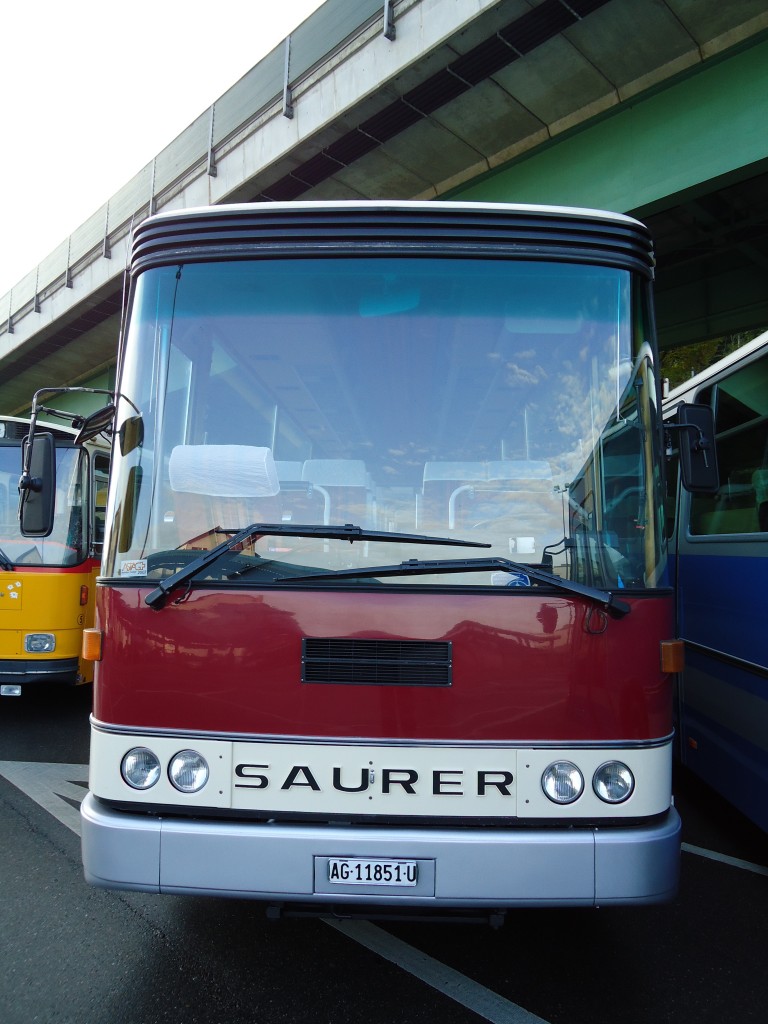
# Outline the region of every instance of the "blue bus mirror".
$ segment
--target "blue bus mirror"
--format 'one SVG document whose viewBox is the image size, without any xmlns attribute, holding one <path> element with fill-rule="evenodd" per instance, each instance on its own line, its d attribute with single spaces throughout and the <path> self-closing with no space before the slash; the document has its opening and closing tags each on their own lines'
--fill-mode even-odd
<svg viewBox="0 0 768 1024">
<path fill-rule="evenodd" d="M 683 403 L 677 407 L 676 421 L 665 424 L 666 429 L 680 431 L 679 441 L 680 463 L 682 486 L 691 493 L 714 494 L 719 488 L 719 474 L 716 453 L 714 415 L 711 407 L 700 404 Z"/>
</svg>

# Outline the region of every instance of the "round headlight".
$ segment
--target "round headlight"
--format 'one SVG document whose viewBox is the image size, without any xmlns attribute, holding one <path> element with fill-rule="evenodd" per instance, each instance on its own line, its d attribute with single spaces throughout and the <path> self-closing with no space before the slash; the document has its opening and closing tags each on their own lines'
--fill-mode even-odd
<svg viewBox="0 0 768 1024">
<path fill-rule="evenodd" d="M 593 778 L 593 789 L 597 796 L 602 800 L 609 803 L 620 803 L 629 798 L 634 788 L 634 778 L 632 773 L 626 765 L 617 761 L 612 761 L 604 764 L 597 769 Z"/>
<path fill-rule="evenodd" d="M 568 804 L 573 802 L 581 796 L 584 786 L 584 780 L 581 772 L 573 763 L 565 761 L 559 761 L 552 764 L 544 771 L 541 781 L 542 788 L 546 796 L 555 803 L 562 804 Z"/>
<path fill-rule="evenodd" d="M 170 780 L 175 788 L 185 793 L 196 793 L 208 782 L 209 770 L 208 765 L 204 757 L 194 750 L 183 750 L 176 754 L 170 762 L 168 772 Z"/>
<path fill-rule="evenodd" d="M 160 776 L 160 763 L 156 755 L 149 749 L 142 747 L 137 747 L 129 751 L 123 758 L 121 765 L 121 773 L 125 782 L 134 789 L 147 790 L 156 784 Z"/>
</svg>

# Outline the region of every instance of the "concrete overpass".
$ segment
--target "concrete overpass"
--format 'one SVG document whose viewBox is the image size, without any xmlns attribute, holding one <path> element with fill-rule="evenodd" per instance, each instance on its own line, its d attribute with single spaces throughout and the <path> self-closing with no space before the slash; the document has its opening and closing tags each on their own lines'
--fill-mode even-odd
<svg viewBox="0 0 768 1024">
<path fill-rule="evenodd" d="M 632 213 L 648 222 L 658 242 L 658 321 L 663 345 L 671 346 L 768 324 L 768 10 L 764 0 L 328 0 L 281 45 L 271 52 L 0 300 L 0 411 L 23 412 L 37 387 L 72 383 L 109 384 L 113 378 L 123 277 L 132 225 L 161 209 L 229 202 L 343 198 L 451 198 L 588 205 Z"/>
</svg>

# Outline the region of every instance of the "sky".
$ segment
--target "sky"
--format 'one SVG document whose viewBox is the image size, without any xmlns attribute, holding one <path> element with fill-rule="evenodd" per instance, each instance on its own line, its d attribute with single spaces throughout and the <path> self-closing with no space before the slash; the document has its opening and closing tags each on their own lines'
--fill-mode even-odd
<svg viewBox="0 0 768 1024">
<path fill-rule="evenodd" d="M 0 19 L 4 51 L 0 60 L 0 197 L 0 297 L 7 292 L 43 259 L 324 1 L 318 0 L 135 0 L 123 4 L 102 0 L 29 0 L 5 4 Z"/>
</svg>

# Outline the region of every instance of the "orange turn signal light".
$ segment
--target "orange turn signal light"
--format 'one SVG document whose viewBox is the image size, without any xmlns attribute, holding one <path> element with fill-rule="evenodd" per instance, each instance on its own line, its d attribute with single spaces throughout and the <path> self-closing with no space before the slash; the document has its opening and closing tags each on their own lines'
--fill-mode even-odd
<svg viewBox="0 0 768 1024">
<path fill-rule="evenodd" d="M 102 656 L 102 647 L 103 635 L 100 629 L 93 628 L 87 628 L 83 630 L 82 649 L 82 654 L 83 660 L 88 661 L 97 662 L 101 660 Z"/>
<path fill-rule="evenodd" d="M 685 662 L 684 647 L 684 641 L 679 640 L 662 641 L 660 645 L 661 653 L 661 668 L 663 673 L 679 673 L 683 671 Z"/>
</svg>

